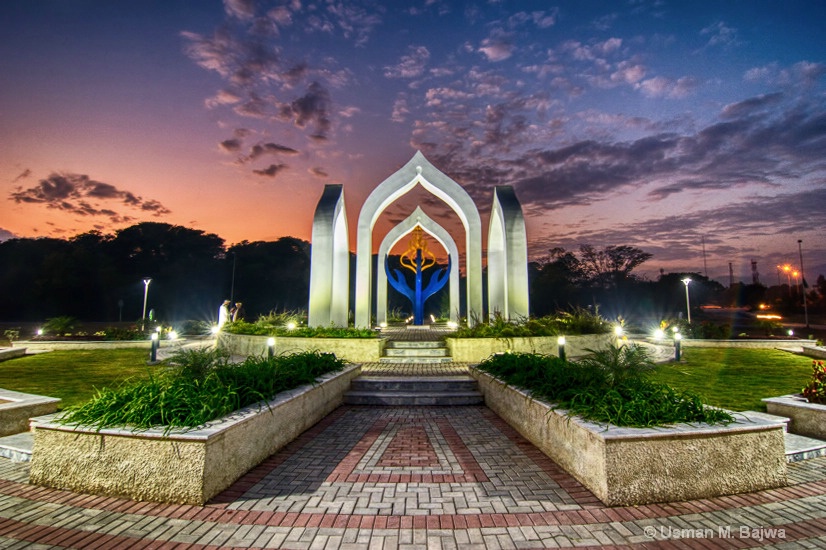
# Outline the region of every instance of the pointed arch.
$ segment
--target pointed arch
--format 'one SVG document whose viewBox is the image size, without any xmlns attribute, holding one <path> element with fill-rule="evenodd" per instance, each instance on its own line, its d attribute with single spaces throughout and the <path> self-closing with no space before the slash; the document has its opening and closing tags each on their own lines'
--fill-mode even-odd
<svg viewBox="0 0 826 550">
<path fill-rule="evenodd" d="M 417 206 L 411 215 L 392 229 L 385 237 L 379 247 L 377 277 L 377 322 L 380 324 L 387 321 L 387 275 L 383 267 L 385 259 L 391 249 L 405 236 L 411 233 L 418 225 L 441 244 L 450 255 L 452 259 L 449 277 L 449 291 L 450 305 L 449 320 L 458 323 L 459 315 L 459 286 L 458 249 L 454 240 L 448 232 Z"/>
<path fill-rule="evenodd" d="M 356 270 L 355 323 L 357 327 L 370 327 L 373 294 L 372 283 L 372 231 L 379 216 L 393 201 L 406 194 L 418 184 L 450 206 L 459 217 L 464 227 L 466 236 L 465 262 L 467 283 L 467 314 L 469 322 L 483 315 L 482 286 L 482 254 L 481 221 L 477 208 L 468 193 L 454 181 L 432 165 L 418 150 L 415 155 L 400 169 L 382 182 L 367 198 L 360 212 L 357 229 Z"/>
</svg>

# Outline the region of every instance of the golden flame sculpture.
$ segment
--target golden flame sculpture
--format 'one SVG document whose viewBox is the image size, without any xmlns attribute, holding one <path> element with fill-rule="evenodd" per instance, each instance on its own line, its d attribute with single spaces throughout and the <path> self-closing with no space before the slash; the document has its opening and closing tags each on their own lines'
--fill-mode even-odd
<svg viewBox="0 0 826 550">
<path fill-rule="evenodd" d="M 401 266 L 411 270 L 415 273 L 417 272 L 416 261 L 417 251 L 421 250 L 421 262 L 422 260 L 421 271 L 431 267 L 437 262 L 434 254 L 428 250 L 427 240 L 425 239 L 423 230 L 420 225 L 413 228 L 411 240 L 409 241 L 407 250 L 403 253 L 400 259 Z"/>
</svg>

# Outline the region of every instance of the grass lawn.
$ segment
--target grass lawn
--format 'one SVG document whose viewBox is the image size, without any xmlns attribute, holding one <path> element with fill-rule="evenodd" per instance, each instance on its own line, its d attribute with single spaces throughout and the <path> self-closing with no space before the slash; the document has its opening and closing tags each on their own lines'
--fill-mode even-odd
<svg viewBox="0 0 826 550">
<path fill-rule="evenodd" d="M 682 356 L 684 361 L 678 364 L 672 363 L 662 364 L 650 375 L 652 379 L 668 384 L 675 388 L 693 391 L 705 399 L 709 404 L 736 411 L 754 410 L 765 411 L 765 405 L 761 402 L 762 398 L 800 392 L 811 376 L 812 359 L 777 350 L 763 349 L 701 348 L 684 348 Z"/>
<path fill-rule="evenodd" d="M 134 376 L 146 376 L 152 367 L 147 366 L 148 349 L 134 349 L 55 351 L 32 355 L 0 362 L 0 387 L 11 390 L 60 398 L 62 408 L 86 401 L 94 396 L 96 388 L 117 386 L 121 381 Z"/>
</svg>

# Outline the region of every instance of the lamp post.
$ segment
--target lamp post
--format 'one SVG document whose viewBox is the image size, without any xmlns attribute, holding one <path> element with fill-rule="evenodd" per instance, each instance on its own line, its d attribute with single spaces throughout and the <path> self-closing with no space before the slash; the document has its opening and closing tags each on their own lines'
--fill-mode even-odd
<svg viewBox="0 0 826 550">
<path fill-rule="evenodd" d="M 143 279 L 145 287 L 143 306 L 142 319 L 142 326 L 141 330 L 145 330 L 146 309 L 147 305 L 148 291 L 149 284 L 151 283 L 152 279 L 147 277 Z"/>
<path fill-rule="evenodd" d="M 689 326 L 691 323 L 690 305 L 689 292 L 689 285 L 692 280 L 688 277 L 681 279 L 685 286 L 686 300 L 687 315 L 687 319 Z"/>
<path fill-rule="evenodd" d="M 809 328 L 809 323 L 807 306 L 806 293 L 806 285 L 803 267 L 802 245 L 802 241 L 800 238 L 798 241 L 799 249 L 800 269 L 801 287 L 803 298 L 803 303 L 805 324 L 806 328 Z"/>
</svg>

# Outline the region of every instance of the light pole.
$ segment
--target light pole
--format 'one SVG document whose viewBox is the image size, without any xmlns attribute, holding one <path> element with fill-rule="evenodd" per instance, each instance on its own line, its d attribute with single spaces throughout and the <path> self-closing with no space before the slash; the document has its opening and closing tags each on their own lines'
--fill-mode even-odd
<svg viewBox="0 0 826 550">
<path fill-rule="evenodd" d="M 803 268 L 802 243 L 802 239 L 798 239 L 799 251 L 800 266 L 801 288 L 803 297 L 803 301 L 805 324 L 806 328 L 809 328 L 809 324 L 807 307 L 806 292 L 806 283 Z"/>
<path fill-rule="evenodd" d="M 142 326 L 141 330 L 145 330 L 146 309 L 147 305 L 148 291 L 149 283 L 150 285 L 152 278 L 147 277 L 143 279 L 145 287 L 143 306 L 142 319 Z"/>
<path fill-rule="evenodd" d="M 687 319 L 689 326 L 691 323 L 690 307 L 689 292 L 689 285 L 692 280 L 688 277 L 681 280 L 685 285 L 686 301 L 687 315 Z"/>
</svg>

